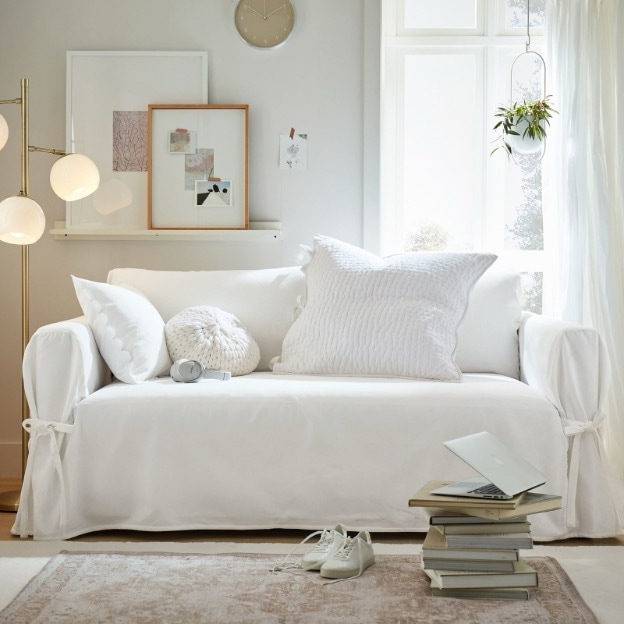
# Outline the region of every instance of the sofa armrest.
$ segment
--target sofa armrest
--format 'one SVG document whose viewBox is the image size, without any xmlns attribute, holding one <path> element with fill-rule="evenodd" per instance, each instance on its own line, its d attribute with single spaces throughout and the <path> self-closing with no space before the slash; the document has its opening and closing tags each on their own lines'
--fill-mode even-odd
<svg viewBox="0 0 624 624">
<path fill-rule="evenodd" d="M 582 508 L 590 508 L 592 499 L 596 499 L 596 507 L 604 502 L 605 496 L 613 501 L 613 511 L 621 528 L 619 505 L 619 487 L 608 461 L 602 437 L 602 429 L 607 415 L 604 408 L 610 386 L 611 369 L 606 348 L 598 332 L 592 328 L 524 312 L 519 329 L 521 380 L 540 391 L 559 410 L 565 435 L 572 440 L 568 463 L 567 524 L 572 529 L 577 525 L 576 516 L 582 514 Z M 577 506 L 577 500 L 584 503 Z"/>
<path fill-rule="evenodd" d="M 111 373 L 99 352 L 92 331 L 85 316 L 43 326 L 34 333 L 24 352 L 23 369 L 24 389 L 33 418 L 53 422 L 70 422 L 73 405 L 111 381 Z"/>
<path fill-rule="evenodd" d="M 594 329 L 530 313 L 524 313 L 521 320 L 519 333 L 521 380 L 540 391 L 556 406 L 564 421 L 595 422 L 597 417 L 603 419 L 602 410 L 609 387 L 610 367 L 606 348 L 598 332 Z"/>
<path fill-rule="evenodd" d="M 99 388 L 111 381 L 112 375 L 99 352 L 89 324 L 85 316 L 44 326 L 34 333 L 24 352 L 23 367 L 24 390 L 30 409 L 30 417 L 22 424 L 30 434 L 28 459 L 24 475 L 18 511 L 13 531 L 24 537 L 34 534 L 34 526 L 40 522 L 39 513 L 55 514 L 62 529 L 65 523 L 66 497 L 61 448 L 64 437 L 71 434 L 73 427 L 73 409 L 76 404 Z M 46 485 L 35 489 L 35 482 Z"/>
</svg>

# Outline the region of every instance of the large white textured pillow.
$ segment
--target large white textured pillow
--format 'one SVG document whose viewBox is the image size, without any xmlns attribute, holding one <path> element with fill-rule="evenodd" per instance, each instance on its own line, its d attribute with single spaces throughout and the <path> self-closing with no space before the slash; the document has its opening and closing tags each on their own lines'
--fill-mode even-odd
<svg viewBox="0 0 624 624">
<path fill-rule="evenodd" d="M 163 319 L 147 298 L 140 293 L 118 286 L 86 280 L 72 276 L 76 294 L 83 312 L 88 319 L 101 354 L 115 377 L 124 382 L 136 384 L 169 372 L 171 364 L 166 345 Z"/>
<path fill-rule="evenodd" d="M 188 308 L 173 316 L 165 325 L 165 334 L 170 356 L 175 360 L 184 358 L 200 361 L 206 368 L 229 371 L 233 376 L 251 373 L 256 367 L 260 359 L 260 350 L 255 340 L 244 326 L 233 314 L 212 306 L 196 306 Z"/>
<path fill-rule="evenodd" d="M 493 254 L 465 253 L 411 253 L 381 258 L 364 250 L 324 236 L 316 236 L 310 262 L 304 268 L 307 280 L 305 301 L 301 312 L 284 339 L 281 357 L 274 364 L 274 373 L 409 377 L 455 381 L 462 377 L 453 357 L 457 342 L 457 328 L 464 314 L 471 287 L 496 258 Z"/>
</svg>

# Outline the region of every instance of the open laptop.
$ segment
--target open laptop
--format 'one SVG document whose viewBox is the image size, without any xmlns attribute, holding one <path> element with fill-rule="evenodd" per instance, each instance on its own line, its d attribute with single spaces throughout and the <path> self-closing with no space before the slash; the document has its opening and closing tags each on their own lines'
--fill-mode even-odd
<svg viewBox="0 0 624 624">
<path fill-rule="evenodd" d="M 483 476 L 456 482 L 432 491 L 432 494 L 494 499 L 508 499 L 544 484 L 546 480 L 544 475 L 525 460 L 512 451 L 490 433 L 485 431 L 445 442 L 444 445 Z"/>
</svg>

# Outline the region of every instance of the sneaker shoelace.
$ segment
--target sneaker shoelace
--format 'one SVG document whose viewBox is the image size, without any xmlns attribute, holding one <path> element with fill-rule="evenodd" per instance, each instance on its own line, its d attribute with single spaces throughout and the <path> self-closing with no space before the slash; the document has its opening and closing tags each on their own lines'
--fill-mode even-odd
<svg viewBox="0 0 624 624">
<path fill-rule="evenodd" d="M 335 538 L 334 535 L 335 531 L 333 530 L 325 529 L 321 534 L 319 541 L 315 547 L 313 548 L 311 552 L 324 552 L 332 545 Z"/>
<path fill-rule="evenodd" d="M 339 578 L 327 581 L 323 584 L 331 584 L 347 580 L 355 579 L 362 575 L 364 568 L 364 563 L 361 554 L 361 539 L 352 538 L 348 537 L 340 548 L 333 556 L 334 559 L 338 559 L 346 562 L 351 556 L 354 548 L 357 548 L 357 552 L 360 556 L 359 561 L 359 569 L 358 573 L 352 576 L 343 578 Z"/>
<path fill-rule="evenodd" d="M 322 530 L 316 531 L 309 535 L 299 543 L 295 545 L 287 555 L 281 560 L 276 563 L 270 570 L 272 573 L 283 572 L 293 572 L 303 571 L 300 564 L 299 560 L 295 561 L 290 559 L 294 552 L 301 546 L 316 536 L 320 535 L 319 543 L 313 548 L 313 551 L 317 552 L 325 550 L 329 544 L 333 541 L 333 535 L 335 531 L 326 529 Z M 320 546 L 324 543 L 323 547 Z"/>
<path fill-rule="evenodd" d="M 343 544 L 339 550 L 334 554 L 334 558 L 339 559 L 344 561 L 348 560 L 355 546 L 356 540 L 353 538 L 348 537 Z"/>
</svg>

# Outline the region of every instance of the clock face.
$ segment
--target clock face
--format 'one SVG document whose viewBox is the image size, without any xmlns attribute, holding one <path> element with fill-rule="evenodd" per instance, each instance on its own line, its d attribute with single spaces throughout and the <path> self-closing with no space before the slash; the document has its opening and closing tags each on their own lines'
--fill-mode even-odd
<svg viewBox="0 0 624 624">
<path fill-rule="evenodd" d="M 295 11 L 291 0 L 241 0 L 238 4 L 235 11 L 235 25 L 241 37 L 250 45 L 260 48 L 272 48 L 280 45 L 286 41 L 292 32 L 295 24 Z"/>
</svg>

